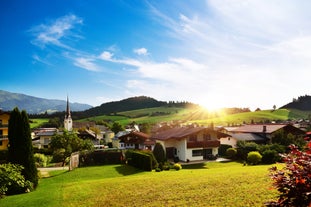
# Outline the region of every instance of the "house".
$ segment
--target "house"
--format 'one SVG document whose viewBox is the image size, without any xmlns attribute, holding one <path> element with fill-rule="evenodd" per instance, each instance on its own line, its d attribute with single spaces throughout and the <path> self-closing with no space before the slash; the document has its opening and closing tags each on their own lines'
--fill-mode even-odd
<svg viewBox="0 0 311 207">
<path fill-rule="evenodd" d="M 136 131 L 132 131 L 130 132 L 118 137 L 119 141 L 119 149 L 138 149 L 142 150 L 145 149 L 153 150 L 155 143 L 155 141 L 151 140 L 149 135 L 142 132 Z"/>
<path fill-rule="evenodd" d="M 218 148 L 220 144 L 219 138 L 224 137 L 228 137 L 229 135 L 216 131 L 214 129 L 203 127 L 197 127 L 190 126 L 186 127 L 176 127 L 162 131 L 158 131 L 150 137 L 157 142 L 161 143 L 166 151 L 167 158 L 170 159 L 177 157 L 182 161 L 195 161 L 207 159 L 218 154 Z"/>
<path fill-rule="evenodd" d="M 32 139 L 33 146 L 39 149 L 44 148 L 48 148 L 51 141 L 53 135 L 54 135 L 59 132 L 58 131 L 56 128 L 39 128 L 34 132 L 35 134 L 35 138 Z"/>
<path fill-rule="evenodd" d="M 285 133 L 285 135 L 290 134 L 291 134 L 297 137 L 303 137 L 306 133 L 302 130 L 289 124 L 253 124 L 251 125 L 245 125 L 238 127 L 230 127 L 226 128 L 226 133 L 232 136 L 230 137 L 224 137 L 220 139 L 221 144 L 228 144 L 232 146 L 232 147 L 236 147 L 237 142 L 240 141 L 254 142 L 258 144 L 266 144 L 270 142 L 273 136 L 277 133 L 281 132 L 281 131 Z"/>
<path fill-rule="evenodd" d="M 10 113 L 9 112 L 5 112 L 0 110 L 0 150 L 6 150 L 8 147 L 8 141 L 9 143 L 8 136 L 8 126 L 10 115 Z"/>
</svg>

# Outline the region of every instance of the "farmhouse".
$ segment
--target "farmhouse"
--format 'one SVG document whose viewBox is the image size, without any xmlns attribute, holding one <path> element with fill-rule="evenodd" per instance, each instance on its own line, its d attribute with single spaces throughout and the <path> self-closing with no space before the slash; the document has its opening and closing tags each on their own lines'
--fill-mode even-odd
<svg viewBox="0 0 311 207">
<path fill-rule="evenodd" d="M 136 131 L 132 131 L 130 132 L 125 134 L 119 137 L 118 136 L 119 142 L 119 148 L 122 149 L 141 149 L 139 150 L 146 149 L 153 150 L 155 143 L 155 141 L 151 140 L 149 135 L 146 134 L 141 132 Z"/>
<path fill-rule="evenodd" d="M 292 134 L 293 135 L 297 138 L 299 137 L 303 137 L 306 133 L 302 130 L 289 124 L 255 124 L 251 125 L 245 125 L 238 127 L 231 127 L 226 128 L 226 131 L 222 131 L 232 136 L 228 137 L 224 137 L 220 139 L 222 145 L 223 144 L 227 144 L 236 147 L 237 141 L 243 141 L 254 142 L 260 144 L 265 144 L 270 142 L 274 135 L 280 132 L 284 133 L 284 135 Z"/>
<path fill-rule="evenodd" d="M 222 133 L 210 128 L 202 127 L 198 127 L 189 126 L 185 127 L 177 127 L 162 131 L 157 132 L 150 137 L 157 142 L 161 143 L 166 150 L 166 154 L 168 159 L 172 159 L 177 158 L 182 161 L 196 161 L 201 160 L 208 159 L 218 154 L 218 148 L 220 144 L 219 138 L 223 137 L 227 137 L 231 135 Z"/>
<path fill-rule="evenodd" d="M 58 131 L 56 128 L 40 128 L 36 130 L 35 129 L 34 134 L 35 134 L 33 140 L 32 138 L 32 142 L 33 146 L 39 149 L 44 148 L 48 148 L 52 138 Z"/>
</svg>

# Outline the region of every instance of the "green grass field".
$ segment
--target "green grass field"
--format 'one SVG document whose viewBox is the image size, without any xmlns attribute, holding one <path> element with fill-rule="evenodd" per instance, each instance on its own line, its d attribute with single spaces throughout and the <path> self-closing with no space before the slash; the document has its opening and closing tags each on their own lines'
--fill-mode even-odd
<svg viewBox="0 0 311 207">
<path fill-rule="evenodd" d="M 55 171 L 50 173 L 51 177 L 41 179 L 38 188 L 33 192 L 25 194 L 6 197 L 0 200 L 1 207 L 40 206 L 61 207 L 74 206 L 72 207 L 81 206 L 218 206 L 263 206 L 265 202 L 275 199 L 277 194 L 276 190 L 271 189 L 271 181 L 268 175 L 268 171 L 269 165 L 251 166 L 243 166 L 242 164 L 233 162 L 225 163 L 207 162 L 209 163 L 185 166 L 179 171 L 174 170 L 159 172 L 142 172 L 129 166 L 119 165 L 102 166 L 83 168 L 79 168 L 69 172 L 61 171 Z"/>
<path fill-rule="evenodd" d="M 158 107 L 152 108 L 142 109 L 130 111 L 120 112 L 115 115 L 106 115 L 91 117 L 84 119 L 73 121 L 102 121 L 100 120 L 109 121 L 116 121 L 123 125 L 126 125 L 133 122 L 140 123 L 154 123 L 176 121 L 181 121 L 185 123 L 195 123 L 203 125 L 208 125 L 212 123 L 217 126 L 217 125 L 226 126 L 234 124 L 241 124 L 246 123 L 250 124 L 253 120 L 255 122 L 276 121 L 282 121 L 291 119 L 295 119 L 308 118 L 310 112 L 295 110 L 279 109 L 274 111 L 272 110 L 265 110 L 253 112 L 247 112 L 227 115 L 222 113 L 209 112 L 200 108 L 194 108 L 190 109 L 171 107 Z M 31 129 L 40 125 L 40 124 L 49 121 L 46 119 L 34 119 L 34 123 L 31 124 Z M 158 113 L 161 115 L 154 115 Z M 216 118 L 215 115 L 219 115 Z"/>
</svg>

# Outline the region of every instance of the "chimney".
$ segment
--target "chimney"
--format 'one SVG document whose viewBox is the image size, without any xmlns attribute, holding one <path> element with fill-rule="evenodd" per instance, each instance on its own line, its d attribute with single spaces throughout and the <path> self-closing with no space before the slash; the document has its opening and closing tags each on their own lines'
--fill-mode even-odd
<svg viewBox="0 0 311 207">
<path fill-rule="evenodd" d="M 265 124 L 263 127 L 263 133 L 266 133 L 267 130 Z"/>
</svg>

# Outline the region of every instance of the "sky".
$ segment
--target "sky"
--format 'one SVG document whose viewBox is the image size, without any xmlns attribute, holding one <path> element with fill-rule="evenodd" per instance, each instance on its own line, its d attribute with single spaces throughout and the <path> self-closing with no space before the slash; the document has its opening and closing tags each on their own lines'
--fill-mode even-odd
<svg viewBox="0 0 311 207">
<path fill-rule="evenodd" d="M 311 60 L 311 1 L 307 0 L 153 0 L 45 0 L 1 0 L 0 5 L 0 89 L 12 92 L 21 93 L 42 98 L 66 100 L 67 94 L 71 102 L 85 103 L 94 106 L 131 97 L 144 95 L 163 101 L 189 101 L 213 109 L 228 107 L 247 107 L 253 110 L 257 108 L 270 109 L 274 106 L 281 107 L 299 96 L 310 94 Z"/>
</svg>

